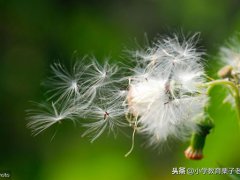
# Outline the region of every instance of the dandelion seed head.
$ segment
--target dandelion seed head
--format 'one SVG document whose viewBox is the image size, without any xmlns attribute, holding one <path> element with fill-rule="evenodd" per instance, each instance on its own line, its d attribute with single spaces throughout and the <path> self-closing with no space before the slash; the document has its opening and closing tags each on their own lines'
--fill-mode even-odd
<svg viewBox="0 0 240 180">
<path fill-rule="evenodd" d="M 235 36 L 229 40 L 226 44 L 226 45 L 220 48 L 220 57 L 224 63 L 225 63 L 232 66 L 234 69 L 235 70 L 238 72 L 240 71 L 240 41 L 238 37 L 236 36 Z"/>
<path fill-rule="evenodd" d="M 142 79 L 142 81 L 138 82 L 133 82 L 130 84 L 130 88 L 128 96 L 128 103 L 130 112 L 137 115 L 141 115 L 150 108 L 151 105 L 155 99 L 161 99 L 164 93 L 164 88 L 165 82 L 164 80 L 148 79 L 150 80 Z"/>
<path fill-rule="evenodd" d="M 193 118 L 198 114 L 202 112 L 208 98 L 204 94 L 206 89 L 198 87 L 200 84 L 204 83 L 204 71 L 202 66 L 199 62 L 202 54 L 196 51 L 194 38 L 186 39 L 180 42 L 180 41 L 176 35 L 172 38 L 166 38 L 156 43 L 152 50 L 147 49 L 145 57 L 142 53 L 140 58 L 141 58 L 146 62 L 146 66 L 142 68 L 133 75 L 129 84 L 128 105 L 131 113 L 139 117 L 140 128 L 140 132 L 148 135 L 150 144 L 155 144 L 163 142 L 172 137 L 183 140 L 193 131 L 196 130 L 196 123 Z"/>
<path fill-rule="evenodd" d="M 112 64 L 106 59 L 102 65 L 94 58 L 87 59 L 91 62 L 86 64 L 76 62 L 70 70 L 59 63 L 54 63 L 51 67 L 53 74 L 49 81 L 53 89 L 48 92 L 52 94 L 49 99 L 56 102 L 51 106 L 40 111 L 29 114 L 30 121 L 28 127 L 32 130 L 34 134 L 38 134 L 56 123 L 66 119 L 75 121 L 76 117 L 81 121 L 86 130 L 81 136 L 90 136 L 92 142 L 98 138 L 106 131 L 110 134 L 116 135 L 119 129 L 131 125 L 135 131 L 143 135 L 148 138 L 149 144 L 159 144 L 167 140 L 172 137 L 183 140 L 193 131 L 196 130 L 196 122 L 194 118 L 196 115 L 201 114 L 208 99 L 204 92 L 207 90 L 198 85 L 205 83 L 203 66 L 201 62 L 203 53 L 197 51 L 196 46 L 197 34 L 189 38 L 180 38 L 175 35 L 172 37 L 167 37 L 156 42 L 150 46 L 132 53 L 131 61 L 135 61 L 135 67 L 129 67 L 119 68 L 119 65 Z M 124 119 L 126 114 L 134 117 L 133 120 Z"/>
<path fill-rule="evenodd" d="M 191 37 L 187 39 L 183 37 L 180 41 L 180 39 L 177 35 L 173 35 L 173 37 L 166 37 L 165 39 L 157 41 L 157 42 L 153 44 L 153 47 L 149 48 L 144 52 L 142 52 L 139 56 L 139 53 L 137 54 L 138 58 L 142 59 L 143 62 L 147 62 L 147 66 L 149 67 L 149 66 L 153 68 L 154 69 L 158 68 L 162 71 L 169 72 L 175 64 L 180 64 L 187 66 L 191 66 L 189 67 L 196 65 L 201 59 L 202 54 L 203 56 L 203 52 L 198 52 L 195 46 L 197 42 L 198 38 L 198 34 L 196 34 Z"/>
</svg>

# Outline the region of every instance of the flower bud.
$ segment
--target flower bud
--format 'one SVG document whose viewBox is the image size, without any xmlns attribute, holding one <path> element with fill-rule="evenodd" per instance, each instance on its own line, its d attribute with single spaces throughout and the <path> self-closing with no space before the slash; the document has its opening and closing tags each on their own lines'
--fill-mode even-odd
<svg viewBox="0 0 240 180">
<path fill-rule="evenodd" d="M 231 65 L 227 65 L 225 66 L 218 71 L 218 76 L 222 78 L 227 78 L 232 77 L 232 69 L 233 69 Z"/>
<path fill-rule="evenodd" d="M 197 150 L 195 149 L 191 146 L 190 146 L 185 150 L 184 154 L 185 153 L 186 158 L 194 160 L 201 160 L 203 157 L 202 149 Z"/>
<path fill-rule="evenodd" d="M 214 126 L 212 121 L 210 117 L 208 116 L 206 116 L 204 120 L 199 122 L 198 127 L 199 125 L 199 131 L 194 133 L 193 134 L 191 138 L 191 142 L 189 147 L 186 149 L 184 153 L 186 158 L 188 159 L 195 160 L 201 160 L 203 157 L 203 150 L 205 143 L 206 138 L 210 131 Z"/>
</svg>

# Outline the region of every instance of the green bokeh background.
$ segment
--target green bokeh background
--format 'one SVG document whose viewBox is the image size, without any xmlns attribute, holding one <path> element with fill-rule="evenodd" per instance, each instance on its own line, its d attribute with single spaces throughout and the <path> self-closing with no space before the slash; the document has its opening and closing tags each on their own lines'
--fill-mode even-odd
<svg viewBox="0 0 240 180">
<path fill-rule="evenodd" d="M 208 136 L 204 152 L 205 158 L 200 161 L 190 161 L 184 158 L 183 152 L 189 143 L 171 144 L 160 152 L 142 146 L 144 139 L 138 135 L 134 151 L 127 159 L 123 156 L 130 149 L 131 140 L 120 134 L 117 139 L 105 135 L 92 144 L 85 138 L 81 138 L 82 129 L 67 122 L 61 125 L 55 138 L 51 141 L 54 129 L 49 130 L 37 137 L 32 137 L 30 132 L 26 127 L 25 110 L 31 107 L 30 100 L 43 101 L 43 89 L 39 84 L 45 79 L 49 72 L 49 64 L 57 59 L 68 64 L 73 56 L 73 52 L 77 51 L 80 57 L 86 54 L 94 54 L 97 58 L 112 57 L 112 61 L 121 59 L 124 47 L 135 47 L 134 38 L 142 43 L 146 32 L 150 40 L 159 35 L 168 35 L 174 32 L 201 32 L 201 38 L 200 45 L 208 52 L 206 69 L 211 77 L 216 77 L 215 73 L 219 67 L 219 62 L 215 55 L 223 42 L 235 32 L 240 30 L 240 1 L 236 0 L 119 0 L 112 1 L 108 0 L 87 0 L 83 1 L 65 0 L 43 0 L 39 1 L 23 0 L 0 0 L 0 126 L 0 170 L 9 170 L 12 174 L 12 179 L 21 180 L 155 180 L 194 179 L 219 180 L 230 179 L 226 176 L 212 175 L 198 175 L 192 176 L 182 175 L 172 176 L 171 172 L 173 167 L 191 167 L 196 168 L 207 167 L 240 167 L 240 132 L 234 111 L 227 105 L 222 105 L 224 88 L 216 88 L 212 93 L 212 104 L 210 111 L 215 120 L 215 130 Z"/>
</svg>

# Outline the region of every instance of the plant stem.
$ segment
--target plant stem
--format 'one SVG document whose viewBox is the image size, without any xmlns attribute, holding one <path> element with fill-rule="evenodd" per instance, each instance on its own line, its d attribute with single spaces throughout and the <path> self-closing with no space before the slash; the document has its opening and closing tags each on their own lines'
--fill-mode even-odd
<svg viewBox="0 0 240 180">
<path fill-rule="evenodd" d="M 228 88 L 233 92 L 232 95 L 235 101 L 237 114 L 237 118 L 238 118 L 240 124 L 240 99 L 239 90 L 237 86 L 232 82 L 227 80 L 214 80 L 204 84 L 203 86 L 207 86 L 208 88 L 207 94 L 209 94 L 212 88 L 217 85 L 224 85 Z"/>
</svg>

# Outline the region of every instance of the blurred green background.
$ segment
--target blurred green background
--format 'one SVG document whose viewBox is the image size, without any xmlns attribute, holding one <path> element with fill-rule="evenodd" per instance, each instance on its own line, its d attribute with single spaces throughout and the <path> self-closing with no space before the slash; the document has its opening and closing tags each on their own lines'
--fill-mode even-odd
<svg viewBox="0 0 240 180">
<path fill-rule="evenodd" d="M 30 132 L 26 127 L 25 110 L 31 107 L 30 100 L 43 101 L 43 88 L 39 85 L 46 77 L 49 72 L 49 64 L 57 59 L 68 64 L 72 58 L 73 52 L 77 51 L 80 57 L 86 54 L 94 54 L 99 60 L 109 55 L 113 59 L 121 59 L 124 47 L 134 47 L 134 39 L 139 40 L 140 45 L 146 32 L 150 40 L 159 35 L 168 35 L 174 32 L 201 32 L 201 39 L 200 44 L 207 52 L 207 70 L 211 76 L 215 77 L 215 73 L 219 67 L 218 60 L 215 56 L 219 47 L 229 37 L 240 28 L 240 0 L 117 0 L 113 1 L 107 0 L 85 0 L 80 1 L 68 0 L 43 0 L 39 1 L 23 0 L 0 0 L 0 7 L 0 124 L 0 170 L 9 170 L 12 174 L 12 179 L 21 180 L 140 180 L 202 179 L 217 180 L 230 179 L 226 176 L 212 175 L 197 175 L 193 176 L 171 175 L 172 167 L 191 167 L 196 168 L 207 167 L 219 167 L 219 164 L 225 167 L 240 167 L 240 132 L 234 111 L 227 105 L 221 105 L 223 88 L 216 88 L 212 94 L 211 115 L 215 118 L 216 127 L 208 137 L 204 151 L 205 158 L 200 161 L 190 161 L 184 158 L 183 152 L 189 143 L 171 144 L 160 152 L 147 148 L 142 147 L 144 140 L 138 135 L 133 153 L 125 159 L 124 155 L 130 148 L 131 140 L 120 134 L 117 139 L 105 135 L 92 144 L 85 138 L 81 138 L 82 128 L 74 127 L 72 123 L 63 123 L 59 128 L 56 137 L 51 141 L 55 128 L 49 130 L 37 137 L 32 137 Z"/>
</svg>

